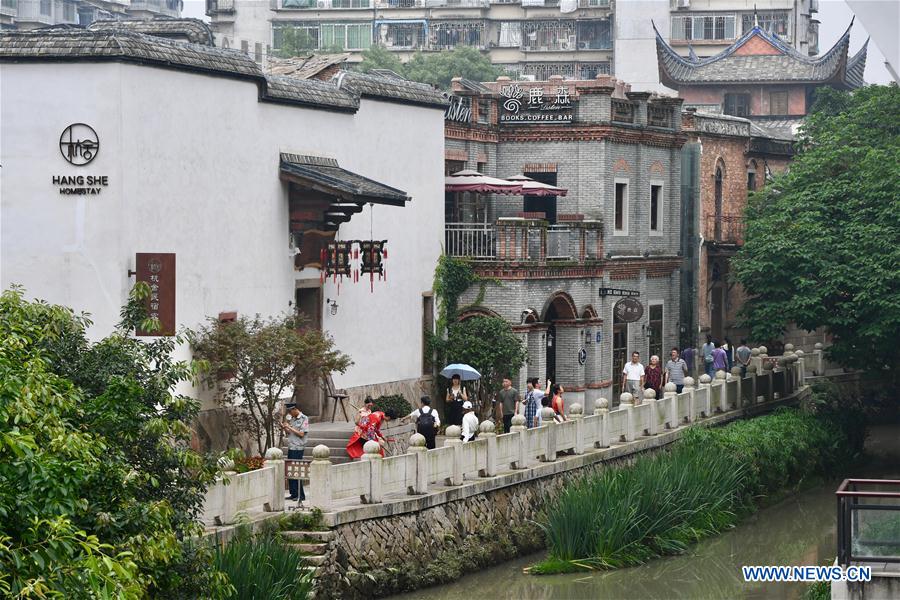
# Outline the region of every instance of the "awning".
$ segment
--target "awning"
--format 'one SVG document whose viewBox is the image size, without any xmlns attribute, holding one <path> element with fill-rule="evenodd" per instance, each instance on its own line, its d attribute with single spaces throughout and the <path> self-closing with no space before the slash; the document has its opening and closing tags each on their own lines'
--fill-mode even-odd
<svg viewBox="0 0 900 600">
<path fill-rule="evenodd" d="M 281 153 L 280 158 L 280 175 L 283 180 L 290 181 L 300 186 L 339 198 L 349 203 L 369 203 L 402 206 L 411 199 L 405 192 L 341 168 L 335 159 L 321 157 Z"/>
<path fill-rule="evenodd" d="M 562 188 L 536 181 L 522 174 L 507 178 L 507 181 L 521 184 L 522 188 L 521 195 L 540 196 L 567 196 L 567 189 Z"/>
<path fill-rule="evenodd" d="M 446 177 L 445 178 L 445 190 L 449 192 L 468 192 L 502 194 L 520 194 L 522 189 L 521 183 L 509 181 L 484 175 L 474 170 L 463 170 Z"/>
</svg>

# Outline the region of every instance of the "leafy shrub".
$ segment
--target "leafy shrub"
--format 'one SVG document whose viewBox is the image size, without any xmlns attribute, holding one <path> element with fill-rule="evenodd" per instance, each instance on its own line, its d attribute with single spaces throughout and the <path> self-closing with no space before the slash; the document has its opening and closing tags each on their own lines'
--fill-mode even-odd
<svg viewBox="0 0 900 600">
<path fill-rule="evenodd" d="M 376 410 L 381 411 L 385 411 L 391 407 L 396 413 L 398 417 L 401 417 L 410 414 L 413 410 L 410 404 L 401 393 L 394 395 L 383 395 L 375 399 Z"/>
<path fill-rule="evenodd" d="M 234 592 L 234 596 L 239 599 L 268 600 L 304 600 L 311 595 L 312 581 L 310 574 L 297 570 L 303 561 L 303 554 L 299 551 L 284 545 L 276 536 L 268 534 L 253 536 L 246 527 L 242 527 L 224 548 L 217 546 L 214 561 L 215 568 L 226 574 Z"/>
</svg>

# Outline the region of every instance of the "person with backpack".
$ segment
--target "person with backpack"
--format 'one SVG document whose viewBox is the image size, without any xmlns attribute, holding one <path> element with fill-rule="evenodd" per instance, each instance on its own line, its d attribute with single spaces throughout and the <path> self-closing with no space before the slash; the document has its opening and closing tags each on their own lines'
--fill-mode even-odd
<svg viewBox="0 0 900 600">
<path fill-rule="evenodd" d="M 427 450 L 436 448 L 436 434 L 440 424 L 439 413 L 430 406 L 430 398 L 423 395 L 420 399 L 420 407 L 412 412 L 409 417 L 416 426 L 416 431 L 425 437 Z"/>
<path fill-rule="evenodd" d="M 711 336 L 707 335 L 707 342 L 702 346 L 701 351 L 704 361 L 704 372 L 712 378 L 715 376 L 714 357 L 714 350 L 716 349 L 716 345 L 713 341 Z"/>
</svg>

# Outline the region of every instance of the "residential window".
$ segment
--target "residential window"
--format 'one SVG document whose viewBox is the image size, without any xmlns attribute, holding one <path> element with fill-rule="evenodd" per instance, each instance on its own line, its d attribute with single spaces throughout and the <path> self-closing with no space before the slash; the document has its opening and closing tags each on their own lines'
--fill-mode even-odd
<svg viewBox="0 0 900 600">
<path fill-rule="evenodd" d="M 423 328 L 422 345 L 422 374 L 427 376 L 432 374 L 434 365 L 433 362 L 433 355 L 430 342 L 434 332 L 434 299 L 432 294 L 423 296 L 422 312 L 422 324 Z"/>
<path fill-rule="evenodd" d="M 650 229 L 651 235 L 662 235 L 663 204 L 663 186 L 656 184 L 651 185 L 650 208 Z"/>
<path fill-rule="evenodd" d="M 372 39 L 372 23 L 324 23 L 320 25 L 321 49 L 326 50 L 334 49 L 339 50 L 364 50 L 371 47 Z"/>
<path fill-rule="evenodd" d="M 787 10 L 775 10 L 773 11 L 757 11 L 757 17 L 760 29 L 775 35 L 783 40 L 790 42 L 791 38 L 790 15 L 791 11 Z M 754 25 L 754 13 L 747 13 L 742 15 L 742 29 L 744 33 L 750 32 Z"/>
<path fill-rule="evenodd" d="M 650 357 L 656 355 L 662 361 L 663 357 L 662 352 L 663 322 L 663 304 L 652 304 L 649 306 L 648 327 L 649 335 L 648 362 Z"/>
<path fill-rule="evenodd" d="M 725 94 L 725 101 L 724 114 L 733 116 L 746 117 L 750 115 L 750 94 L 742 93 L 738 93 L 736 94 Z"/>
<path fill-rule="evenodd" d="M 319 41 L 320 35 L 319 24 L 314 22 L 278 22 L 273 24 L 273 47 L 277 50 L 281 50 L 286 40 L 289 45 L 295 48 L 303 50 L 315 50 L 319 49 Z"/>
<path fill-rule="evenodd" d="M 611 70 L 611 66 L 609 62 L 597 62 L 595 63 L 580 63 L 578 67 L 579 79 L 584 80 L 590 80 L 595 79 L 597 75 L 604 74 L 609 75 Z"/>
<path fill-rule="evenodd" d="M 747 186 L 748 191 L 755 191 L 757 186 L 756 175 L 756 171 L 757 167 L 755 161 L 752 161 L 748 167 Z"/>
<path fill-rule="evenodd" d="M 1 2 L 0 0 L 0 5 L 4 8 L 15 10 L 17 9 L 17 0 L 2 0 Z"/>
<path fill-rule="evenodd" d="M 64 2 L 63 9 L 64 14 L 64 18 L 66 22 L 73 22 L 75 19 L 75 4 L 72 2 Z"/>
<path fill-rule="evenodd" d="M 624 182 L 615 182 L 615 189 L 614 226 L 614 234 L 618 234 L 627 235 L 628 231 L 628 184 Z"/>
<path fill-rule="evenodd" d="M 354 8 L 371 8 L 371 0 L 332 0 L 331 4 L 332 8 L 345 8 L 349 9 Z"/>
<path fill-rule="evenodd" d="M 522 34 L 521 23 L 518 21 L 506 21 L 500 23 L 498 34 L 498 39 L 497 43 L 498 47 L 508 47 L 519 48 L 522 44 Z"/>
<path fill-rule="evenodd" d="M 445 160 L 445 176 L 448 176 L 459 171 L 464 170 L 466 165 L 465 161 L 453 160 Z"/>
<path fill-rule="evenodd" d="M 52 0 L 40 0 L 40 11 L 41 15 L 48 16 L 52 15 Z"/>
<path fill-rule="evenodd" d="M 736 15 L 717 15 L 685 16 L 672 16 L 671 39 L 684 41 L 697 40 L 732 40 L 736 38 L 735 28 L 736 20 Z"/>
<path fill-rule="evenodd" d="M 770 92 L 769 97 L 769 115 L 788 115 L 788 91 L 778 91 L 776 92 Z"/>
<path fill-rule="evenodd" d="M 592 21 L 579 21 L 577 28 L 577 46 L 579 50 L 595 49 L 604 50 L 612 50 L 612 37 L 610 21 L 607 19 Z"/>
<path fill-rule="evenodd" d="M 432 24 L 429 30 L 429 41 L 431 49 L 450 49 L 461 46 L 481 48 L 485 45 L 484 38 L 484 21 L 439 21 Z"/>
<path fill-rule="evenodd" d="M 378 27 L 378 37 L 382 45 L 388 48 L 405 49 L 423 48 L 426 44 L 425 25 L 424 21 L 421 22 L 403 23 L 381 23 Z"/>
<path fill-rule="evenodd" d="M 575 50 L 577 41 L 575 20 L 554 20 L 552 21 L 527 21 L 522 24 L 524 50 L 537 51 Z"/>
<path fill-rule="evenodd" d="M 282 8 L 315 8 L 317 4 L 316 0 L 282 0 Z"/>
<path fill-rule="evenodd" d="M 488 123 L 490 119 L 490 100 L 482 99 L 478 99 L 478 123 Z"/>
</svg>

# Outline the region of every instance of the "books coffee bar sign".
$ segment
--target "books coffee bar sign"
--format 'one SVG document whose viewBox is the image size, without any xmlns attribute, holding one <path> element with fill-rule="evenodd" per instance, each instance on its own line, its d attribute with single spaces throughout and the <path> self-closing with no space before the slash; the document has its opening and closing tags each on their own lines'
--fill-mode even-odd
<svg viewBox="0 0 900 600">
<path fill-rule="evenodd" d="M 524 90 L 519 84 L 511 84 L 502 87 L 500 92 L 502 109 L 499 118 L 500 124 L 560 124 L 571 123 L 573 119 L 573 103 L 567 86 L 558 86 L 549 92 L 542 87 L 531 87 Z"/>
</svg>

